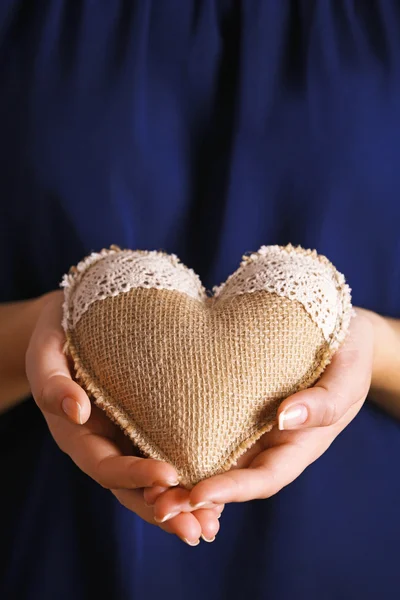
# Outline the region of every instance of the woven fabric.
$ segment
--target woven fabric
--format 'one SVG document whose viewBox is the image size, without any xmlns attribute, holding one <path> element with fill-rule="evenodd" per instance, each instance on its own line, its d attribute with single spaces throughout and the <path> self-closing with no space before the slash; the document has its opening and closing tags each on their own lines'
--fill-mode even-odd
<svg viewBox="0 0 400 600">
<path fill-rule="evenodd" d="M 336 324 L 335 335 L 328 343 L 323 332 L 300 302 L 263 290 L 224 296 L 223 288 L 217 296 L 200 299 L 174 289 L 155 289 L 139 287 L 92 302 L 73 326 L 68 318 L 73 312 L 74 286 L 67 296 L 66 313 L 67 350 L 74 359 L 77 378 L 95 400 L 147 456 L 168 461 L 176 467 L 183 485 L 190 487 L 201 480 L 231 467 L 244 452 L 264 433 L 270 430 L 276 422 L 276 411 L 283 398 L 314 383 L 330 360 L 339 339 L 343 338 L 350 306 L 347 286 L 337 290 L 336 304 L 340 298 L 347 311 L 339 311 L 347 318 Z M 84 270 L 80 269 L 80 281 L 84 280 Z"/>
<path fill-rule="evenodd" d="M 303 305 L 318 327 L 322 330 L 327 341 L 336 335 L 336 328 L 346 307 L 343 303 L 343 294 L 338 294 L 338 288 L 346 290 L 344 278 L 325 257 L 318 255 L 315 251 L 305 250 L 289 245 L 285 247 L 275 246 L 263 246 L 255 253 L 245 257 L 237 270 L 222 285 L 214 287 L 214 297 L 226 297 L 263 290 L 298 301 Z M 104 249 L 99 253 L 93 253 L 78 264 L 71 275 L 65 277 L 66 293 L 70 281 L 74 286 L 74 299 L 68 312 L 69 326 L 74 327 L 93 302 L 124 293 L 135 288 L 175 290 L 186 294 L 198 300 L 205 300 L 207 294 L 197 274 L 182 264 L 176 256 L 154 251 L 141 251 L 121 250 L 115 246 L 108 250 Z"/>
</svg>

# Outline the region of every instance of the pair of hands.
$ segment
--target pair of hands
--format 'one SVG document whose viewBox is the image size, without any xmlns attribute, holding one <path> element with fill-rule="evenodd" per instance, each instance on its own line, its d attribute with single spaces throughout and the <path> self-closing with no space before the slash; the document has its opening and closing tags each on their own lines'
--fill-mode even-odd
<svg viewBox="0 0 400 600">
<path fill-rule="evenodd" d="M 360 309 L 352 321 L 348 338 L 315 386 L 287 398 L 280 407 L 278 415 L 279 426 L 263 436 L 253 447 L 242 456 L 235 468 L 199 483 L 190 491 L 178 487 L 177 473 L 171 465 L 160 461 L 134 456 L 131 442 L 90 400 L 82 388 L 72 380 L 67 359 L 63 353 L 65 338 L 61 325 L 63 294 L 57 291 L 49 294 L 35 327 L 26 355 L 26 371 L 33 395 L 46 420 L 52 435 L 61 450 L 68 454 L 79 468 L 102 486 L 110 490 L 123 505 L 146 521 L 176 535 L 190 545 L 197 545 L 201 537 L 206 541 L 213 541 L 219 529 L 219 518 L 226 503 L 268 498 L 297 478 L 305 468 L 322 455 L 341 431 L 349 424 L 361 408 L 370 388 L 374 345 L 373 325 Z"/>
</svg>

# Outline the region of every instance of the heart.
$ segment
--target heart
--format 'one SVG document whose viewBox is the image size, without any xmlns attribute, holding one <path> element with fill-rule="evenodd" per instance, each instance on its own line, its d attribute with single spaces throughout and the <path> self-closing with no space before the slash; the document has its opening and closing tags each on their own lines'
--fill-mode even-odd
<svg viewBox="0 0 400 600">
<path fill-rule="evenodd" d="M 175 256 L 153 251 L 122 250 L 115 246 L 90 255 L 64 276 L 62 283 L 65 298 L 63 324 L 66 335 L 66 351 L 73 359 L 76 378 L 98 406 L 121 427 L 145 456 L 167 461 L 177 469 L 181 484 L 189 488 L 201 480 L 231 468 L 245 451 L 275 425 L 278 406 L 288 396 L 315 383 L 345 338 L 352 314 L 350 290 L 343 275 L 327 259 L 316 252 L 290 246 L 262 246 L 258 252 L 244 257 L 238 269 L 211 295 L 206 292 L 198 276 Z"/>
</svg>

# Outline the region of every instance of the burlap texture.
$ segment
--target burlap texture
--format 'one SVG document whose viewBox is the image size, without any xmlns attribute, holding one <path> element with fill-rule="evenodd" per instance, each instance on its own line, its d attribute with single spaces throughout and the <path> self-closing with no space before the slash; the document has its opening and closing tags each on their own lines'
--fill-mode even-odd
<svg viewBox="0 0 400 600">
<path fill-rule="evenodd" d="M 266 292 L 256 292 L 225 299 L 210 298 L 203 303 L 180 292 L 154 289 L 133 289 L 126 293 L 94 302 L 73 329 L 67 332 L 68 350 L 74 359 L 78 379 L 93 397 L 96 403 L 114 419 L 147 456 L 168 461 L 177 468 L 182 484 L 188 487 L 205 478 L 231 467 L 242 453 L 275 423 L 277 408 L 281 400 L 296 391 L 313 384 L 331 359 L 331 352 L 320 330 L 300 303 Z"/>
</svg>

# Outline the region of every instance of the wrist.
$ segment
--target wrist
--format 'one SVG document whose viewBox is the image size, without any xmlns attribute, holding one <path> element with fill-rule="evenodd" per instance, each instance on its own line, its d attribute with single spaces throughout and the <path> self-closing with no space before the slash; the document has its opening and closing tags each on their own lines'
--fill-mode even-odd
<svg viewBox="0 0 400 600">
<path fill-rule="evenodd" d="M 400 416 L 400 321 L 395 319 L 382 316 L 374 312 L 364 309 L 357 309 L 356 312 L 366 317 L 372 325 L 373 330 L 374 348 L 370 396 L 375 401 L 397 417 Z"/>
<path fill-rule="evenodd" d="M 57 294 L 62 294 L 62 291 L 54 291 L 36 298 L 23 301 L 9 303 L 0 305 L 0 354 L 2 358 L 0 362 L 0 378 L 1 382 L 0 397 L 0 413 L 29 396 L 30 390 L 25 371 L 25 356 L 28 345 L 40 314 L 47 303 Z"/>
</svg>

